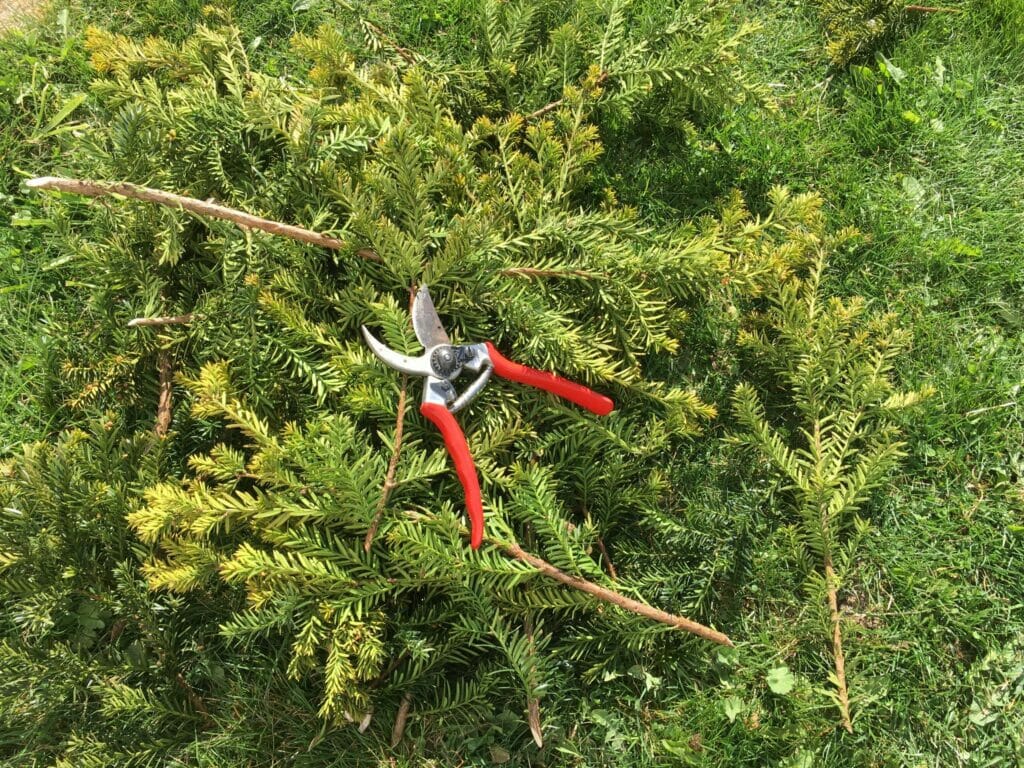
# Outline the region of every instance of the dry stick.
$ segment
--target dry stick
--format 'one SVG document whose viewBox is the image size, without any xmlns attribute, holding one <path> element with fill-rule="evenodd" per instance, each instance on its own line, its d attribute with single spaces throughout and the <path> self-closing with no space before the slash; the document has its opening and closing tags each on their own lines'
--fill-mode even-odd
<svg viewBox="0 0 1024 768">
<path fill-rule="evenodd" d="M 908 5 L 903 8 L 908 12 L 937 13 L 961 13 L 961 9 L 949 7 L 936 7 L 916 5 Z"/>
<path fill-rule="evenodd" d="M 558 99 L 542 107 L 526 116 L 524 120 L 530 121 L 543 116 L 563 105 L 565 99 Z M 603 84 L 610 77 L 609 72 L 603 71 L 594 82 L 595 87 Z"/>
<path fill-rule="evenodd" d="M 364 540 L 364 551 L 368 553 L 371 547 L 391 492 L 396 485 L 395 475 L 400 454 L 404 427 L 405 405 L 408 382 L 408 376 L 403 374 L 402 383 L 398 405 L 393 450 L 386 473 L 381 496 L 375 511 L 373 519 Z M 409 313 L 411 318 L 415 301 L 415 283 L 409 289 Z"/>
<path fill-rule="evenodd" d="M 206 726 L 211 727 L 216 725 L 206 706 L 202 698 L 188 683 L 180 671 L 175 673 L 175 681 L 184 691 L 193 708 L 200 716 Z"/>
<path fill-rule="evenodd" d="M 127 323 L 127 327 L 132 328 L 191 323 L 193 319 L 193 313 L 189 313 L 179 316 L 149 317 L 143 317 L 135 318 Z"/>
<path fill-rule="evenodd" d="M 383 515 L 390 494 L 396 485 L 395 476 L 401 449 L 404 423 L 408 376 L 403 374 L 401 389 L 397 408 L 398 412 L 395 430 L 394 446 L 385 477 L 381 495 L 377 505 L 373 519 L 364 540 L 364 552 L 369 552 Z"/>
<path fill-rule="evenodd" d="M 546 269 L 523 267 L 515 267 L 500 270 L 499 274 L 503 276 L 544 277 L 570 277 L 593 278 L 603 277 L 602 275 L 595 273 L 582 270 L 568 270 Z"/>
<path fill-rule="evenodd" d="M 379 673 L 375 679 L 370 682 L 370 688 L 375 689 L 380 687 L 385 683 L 387 679 L 403 662 L 409 654 L 408 650 L 403 650 L 399 655 L 392 660 L 386 668 Z"/>
<path fill-rule="evenodd" d="M 527 705 L 527 718 L 533 741 L 539 749 L 544 747 L 539 698 L 535 695 L 529 695 Z M 526 614 L 523 619 L 525 632 L 529 645 L 529 656 L 535 656 L 536 650 L 534 639 L 533 622 L 529 614 Z M 536 681 L 534 677 L 535 668 L 531 668 L 529 684 L 536 688 Z"/>
<path fill-rule="evenodd" d="M 380 28 L 368 21 L 363 20 L 363 24 L 382 42 L 391 48 L 402 58 L 409 64 L 413 64 L 417 63 L 416 53 L 400 45 L 396 41 L 385 34 Z"/>
<path fill-rule="evenodd" d="M 173 371 L 172 361 L 170 351 L 162 350 L 159 356 L 159 396 L 157 408 L 157 415 L 155 431 L 158 437 L 165 438 L 170 428 L 172 417 L 172 393 Z"/>
<path fill-rule="evenodd" d="M 325 234 L 259 217 L 225 206 L 125 182 L 103 182 L 52 177 L 39 177 L 25 182 L 29 188 L 50 189 L 92 197 L 118 195 L 189 211 L 197 215 L 228 220 L 243 228 L 250 228 L 335 250 L 345 248 L 346 242 Z M 526 267 L 516 267 L 500 270 L 501 276 L 594 278 L 601 276 L 582 270 L 551 270 Z M 155 318 L 136 318 L 129 322 L 129 327 L 134 327 L 191 322 L 192 314 L 177 317 Z M 363 247 L 355 253 L 361 259 L 380 263 L 384 260 L 372 249 Z M 556 108 L 562 101 L 544 107 L 533 115 Z"/>
<path fill-rule="evenodd" d="M 567 574 L 535 555 L 526 552 L 515 542 L 490 541 L 511 556 L 532 566 L 554 580 L 581 591 L 626 610 L 656 621 L 685 631 L 719 644 L 732 647 L 733 643 L 727 635 L 692 620 L 663 611 L 578 577 Z"/>
<path fill-rule="evenodd" d="M 400 742 L 403 736 L 412 699 L 412 691 L 407 691 L 403 696 L 399 709 L 397 713 L 391 736 L 390 744 L 391 748 L 395 748 Z"/>
<path fill-rule="evenodd" d="M 828 599 L 833 629 L 833 651 L 840 711 L 843 726 L 849 733 L 853 733 L 853 729 L 849 706 L 849 698 L 845 670 L 845 661 L 842 644 L 841 627 L 841 615 L 838 606 L 836 579 L 831 556 L 826 554 L 825 561 L 825 576 L 828 587 Z"/>
<path fill-rule="evenodd" d="M 41 177 L 25 181 L 27 187 L 41 189 L 51 189 L 91 197 L 117 195 L 188 211 L 197 215 L 229 221 L 243 228 L 255 229 L 333 250 L 346 248 L 346 243 L 339 239 L 322 233 L 256 216 L 242 211 L 218 204 L 126 182 L 105 182 L 54 177 Z M 365 249 L 357 253 L 362 258 L 373 261 L 383 261 L 378 254 Z"/>
</svg>

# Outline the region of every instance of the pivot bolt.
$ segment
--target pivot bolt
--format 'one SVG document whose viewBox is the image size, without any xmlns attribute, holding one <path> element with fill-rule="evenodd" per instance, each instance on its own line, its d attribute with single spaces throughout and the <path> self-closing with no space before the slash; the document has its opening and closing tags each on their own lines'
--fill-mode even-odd
<svg viewBox="0 0 1024 768">
<path fill-rule="evenodd" d="M 436 375 L 445 379 L 451 379 L 457 377 L 461 371 L 462 363 L 454 348 L 446 345 L 437 347 L 431 354 L 431 366 Z"/>
</svg>

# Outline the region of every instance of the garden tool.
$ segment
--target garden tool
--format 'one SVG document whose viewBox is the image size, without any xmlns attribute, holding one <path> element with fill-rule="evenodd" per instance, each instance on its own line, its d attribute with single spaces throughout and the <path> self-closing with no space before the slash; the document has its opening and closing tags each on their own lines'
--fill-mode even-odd
<svg viewBox="0 0 1024 768">
<path fill-rule="evenodd" d="M 416 294 L 412 309 L 412 323 L 417 338 L 426 350 L 421 356 L 411 357 L 395 352 L 380 341 L 363 325 L 362 331 L 367 343 L 376 356 L 392 368 L 406 374 L 425 378 L 420 412 L 439 429 L 464 490 L 466 507 L 471 529 L 471 547 L 477 550 L 483 539 L 483 511 L 478 475 L 463 432 L 453 414 L 459 411 L 478 395 L 491 378 L 492 374 L 553 393 L 598 415 L 607 415 L 615 408 L 612 400 L 586 387 L 555 375 L 516 363 L 501 355 L 491 342 L 459 345 L 452 344 L 437 313 L 428 289 L 424 284 Z M 454 383 L 465 369 L 478 375 L 460 395 Z"/>
</svg>

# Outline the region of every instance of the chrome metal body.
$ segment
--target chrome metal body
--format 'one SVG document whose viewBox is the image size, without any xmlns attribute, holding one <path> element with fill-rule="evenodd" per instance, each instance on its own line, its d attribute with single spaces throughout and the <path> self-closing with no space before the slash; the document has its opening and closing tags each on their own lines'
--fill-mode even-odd
<svg viewBox="0 0 1024 768">
<path fill-rule="evenodd" d="M 486 344 L 452 345 L 436 311 L 426 286 L 422 286 L 415 297 L 412 311 L 413 325 L 417 338 L 426 350 L 419 357 L 410 357 L 394 351 L 380 341 L 363 325 L 362 330 L 365 339 L 372 352 L 389 366 L 406 374 L 426 378 L 421 402 L 444 405 L 453 414 L 468 405 L 483 389 L 493 373 L 493 365 Z M 464 370 L 479 373 L 462 394 L 458 393 L 454 384 Z"/>
</svg>

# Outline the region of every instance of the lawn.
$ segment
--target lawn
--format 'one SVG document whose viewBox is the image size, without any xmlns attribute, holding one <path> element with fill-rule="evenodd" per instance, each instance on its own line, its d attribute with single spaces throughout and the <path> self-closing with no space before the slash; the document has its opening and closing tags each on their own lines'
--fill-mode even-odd
<svg viewBox="0 0 1024 768">
<path fill-rule="evenodd" d="M 763 294 L 704 302 L 687 295 L 669 324 L 684 348 L 651 352 L 644 374 L 668 386 L 676 379 L 714 412 L 692 408 L 678 438 L 660 440 L 648 422 L 606 430 L 635 449 L 596 478 L 594 519 L 618 521 L 600 538 L 630 595 L 727 630 L 736 647 L 719 648 L 664 633 L 630 642 L 626 624 L 588 619 L 585 607 L 549 594 L 551 658 L 513 671 L 528 689 L 539 668 L 551 682 L 522 700 L 508 685 L 483 702 L 451 676 L 432 707 L 402 698 L 402 672 L 374 679 L 383 701 L 365 729 L 321 707 L 318 665 L 289 662 L 298 645 L 270 634 L 240 645 L 242 588 L 148 591 L 142 566 L 157 545 L 130 526 L 144 490 L 169 493 L 192 455 L 212 450 L 217 432 L 203 413 L 178 428 L 188 438 L 155 449 L 140 436 L 157 384 L 78 407 L 74 360 L 107 361 L 123 338 L 103 325 L 125 308 L 102 301 L 138 277 L 129 266 L 106 274 L 75 265 L 103 263 L 99 232 L 118 216 L 115 201 L 95 215 L 78 202 L 53 203 L 23 186 L 25 178 L 79 165 L 73 154 L 102 112 L 83 40 L 90 24 L 138 38 L 157 33 L 177 43 L 214 18 L 237 25 L 253 68 L 280 79 L 306 77 L 302 53 L 288 41 L 326 24 L 338 30 L 337 44 L 362 45 L 368 20 L 381 41 L 419 54 L 465 86 L 452 108 L 460 117 L 492 111 L 509 96 L 469 75 L 476 63 L 482 0 L 386 0 L 380 3 L 256 2 L 203 10 L 198 2 L 86 0 L 0 38 L 0 361 L 0 466 L 34 495 L 9 495 L 0 530 L 0 659 L 16 671 L 0 682 L 0 758 L 6 765 L 251 765 L 1024 766 L 1024 163 L 1024 6 L 1017 0 L 962 0 L 953 11 L 915 12 L 847 66 L 830 62 L 817 3 L 796 0 L 730 3 L 717 24 L 757 26 L 738 43 L 738 66 L 760 96 L 678 111 L 666 106 L 608 108 L 599 114 L 602 151 L 572 204 L 616 213 L 684 239 L 727 210 L 737 190 L 758 226 L 778 211 L 778 187 L 821 196 L 824 229 L 860 232 L 828 254 L 820 289 L 826 297 L 863 297 L 871 317 L 892 313 L 892 328 L 908 340 L 892 371 L 898 388 L 931 393 L 917 406 L 884 414 L 904 442 L 903 455 L 864 504 L 838 595 L 853 732 L 840 727 L 830 615 L 785 481 L 736 437 L 744 425 L 733 396 L 740 381 L 753 381 L 768 403 L 768 417 L 796 439 L 796 410 L 776 369 L 756 365 L 737 339 L 741 315 L 766 309 Z M 513 420 L 514 396 L 504 383 L 489 403 L 497 414 L 477 421 L 485 487 L 515 499 L 522 476 L 543 489 L 546 467 L 562 465 L 564 413 L 526 416 L 551 431 L 548 437 Z M 281 271 L 295 270 L 288 296 L 310 312 L 353 306 L 370 290 L 370 278 L 335 294 L 303 275 L 301 259 L 283 247 L 266 251 Z M 397 387 L 378 375 L 381 400 L 357 376 L 340 404 L 373 423 L 393 420 Z M 256 363 L 241 376 L 254 397 L 287 404 L 285 418 L 301 421 L 325 402 L 308 393 L 285 398 Z M 62 617 L 29 595 L 19 563 L 39 557 L 73 611 Z M 19 509 L 28 497 L 76 535 L 79 561 L 51 542 L 65 534 L 44 528 L 27 537 Z M 482 677 L 509 675 L 514 634 L 498 619 Z M 282 202 L 303 181 L 267 172 L 271 211 L 310 218 L 316 210 Z M 638 35 L 656 35 L 672 3 L 637 0 L 630 7 Z M 280 440 L 308 458 L 346 429 L 324 420 L 308 445 L 285 429 Z M 181 262 L 237 301 L 259 301 L 212 268 Z M 101 598 L 79 599 L 86 561 L 104 564 Z M 36 440 L 58 446 L 30 472 L 13 463 Z M 210 242 L 247 265 L 255 251 L 220 230 Z M 423 449 L 409 468 L 441 483 L 444 461 Z M 216 386 L 189 370 L 191 397 L 215 410 Z M 138 360 L 184 340 L 174 331 L 139 342 Z M 525 701 L 540 701 L 544 747 L 532 741 Z M 306 376 L 313 333 L 282 367 Z M 584 352 L 539 350 L 540 361 L 589 361 Z M 106 442 L 68 436 L 122 420 Z M 165 226 L 134 213 L 125 237 Z M 469 568 L 424 534 L 423 551 Z M 434 652 L 418 634 L 397 660 Z M 156 271 L 176 291 L 177 261 L 162 261 Z M 410 435 L 410 457 L 433 438 L 419 425 Z M 527 655 L 544 654 L 526 612 Z M 458 331 L 480 330 L 463 298 Z M 530 459 L 510 459 L 515 441 L 533 441 Z M 280 304 L 281 323 L 309 330 L 290 308 Z M 222 346 L 244 357 L 247 340 L 231 338 Z M 314 273 L 325 282 L 336 278 L 336 261 Z M 397 504 L 428 514 L 400 489 Z M 96 515 L 62 516 L 80 501 Z M 251 339 L 268 338 L 254 310 Z M 579 455 L 605 460 L 580 437 Z M 269 467 L 281 446 L 260 448 Z M 128 642 L 133 620 L 150 627 Z M 501 575 L 499 558 L 478 579 Z M 151 474 L 126 472 L 128 458 Z M 393 436 L 375 433 L 385 453 Z"/>
</svg>

